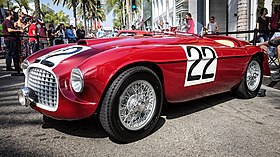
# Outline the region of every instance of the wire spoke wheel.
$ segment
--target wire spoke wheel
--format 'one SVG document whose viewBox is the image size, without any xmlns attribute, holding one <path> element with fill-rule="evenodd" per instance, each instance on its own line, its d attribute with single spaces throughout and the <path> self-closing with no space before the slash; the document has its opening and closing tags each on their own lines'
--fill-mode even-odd
<svg viewBox="0 0 280 157">
<path fill-rule="evenodd" d="M 120 98 L 119 107 L 119 117 L 121 122 L 124 126 L 126 128 L 129 130 L 138 130 L 142 128 L 148 123 L 149 123 L 154 114 L 156 105 L 156 94 L 154 89 L 150 83 L 144 80 L 139 80 L 130 84 L 124 91 Z"/>
<path fill-rule="evenodd" d="M 163 100 L 163 92 L 161 82 L 159 78 L 155 72 L 147 67 L 141 66 L 137 66 L 126 70 L 118 75 L 111 84 L 105 96 L 101 107 L 99 116 L 101 124 L 108 134 L 113 138 L 117 140 L 125 143 L 135 141 L 140 139 L 148 135 L 156 125 L 159 119 L 160 118 Z"/>
<path fill-rule="evenodd" d="M 263 62 L 261 58 L 262 57 L 255 56 L 257 57 L 253 57 L 249 63 L 246 70 L 241 82 L 240 83 L 235 90 L 235 94 L 240 98 L 246 98 L 244 99 L 252 98 L 256 96 L 261 86 L 262 82 L 263 71 L 262 62 Z"/>
<path fill-rule="evenodd" d="M 260 83 L 260 81 L 262 76 L 261 75 L 261 68 L 258 62 L 256 61 L 251 61 L 247 69 L 247 75 L 246 80 L 247 86 L 250 91 L 255 91 L 258 87 Z"/>
</svg>

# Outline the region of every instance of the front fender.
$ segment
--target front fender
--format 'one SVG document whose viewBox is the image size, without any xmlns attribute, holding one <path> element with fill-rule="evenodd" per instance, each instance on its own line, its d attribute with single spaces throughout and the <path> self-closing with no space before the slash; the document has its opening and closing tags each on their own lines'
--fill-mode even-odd
<svg viewBox="0 0 280 157">
<path fill-rule="evenodd" d="M 165 46 L 157 45 L 157 46 L 125 47 L 119 47 L 105 51 L 90 58 L 85 61 L 80 65 L 78 67 L 82 72 L 84 76 L 85 84 L 84 91 L 78 96 L 83 100 L 100 103 L 99 102 L 105 90 L 109 83 L 117 73 L 119 71 L 124 67 L 131 64 L 142 62 L 162 63 L 183 61 L 181 60 L 185 59 L 186 61 L 186 56 L 184 51 L 181 46 Z"/>
</svg>

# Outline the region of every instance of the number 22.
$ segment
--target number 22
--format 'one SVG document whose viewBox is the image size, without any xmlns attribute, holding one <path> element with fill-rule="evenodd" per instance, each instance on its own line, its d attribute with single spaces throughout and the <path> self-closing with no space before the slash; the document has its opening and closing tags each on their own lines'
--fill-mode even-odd
<svg viewBox="0 0 280 157">
<path fill-rule="evenodd" d="M 186 48 L 186 52 L 188 59 L 187 66 L 188 64 L 189 68 L 186 73 L 186 79 L 185 86 L 187 86 L 204 83 L 214 81 L 216 70 L 217 57 L 216 53 L 212 48 L 204 46 L 200 47 L 192 46 L 187 46 Z M 196 71 L 202 71 L 202 74 L 195 73 L 194 71 L 196 68 Z M 211 52 L 211 57 L 209 56 L 209 52 Z M 208 72 L 208 73 L 205 72 L 209 71 Z M 194 83 L 189 83 L 192 82 Z"/>
</svg>

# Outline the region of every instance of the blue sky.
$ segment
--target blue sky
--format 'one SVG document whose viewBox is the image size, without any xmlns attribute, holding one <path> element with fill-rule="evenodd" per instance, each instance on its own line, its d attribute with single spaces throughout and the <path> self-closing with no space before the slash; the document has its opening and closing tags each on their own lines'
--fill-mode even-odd
<svg viewBox="0 0 280 157">
<path fill-rule="evenodd" d="M 61 5 L 54 5 L 52 0 L 40 0 L 41 3 L 45 4 L 49 3 L 50 4 L 50 8 L 51 8 L 56 12 L 60 11 L 61 10 L 68 15 L 69 15 L 70 20 L 72 17 L 73 19 L 73 13 L 72 9 L 70 10 L 65 7 L 64 7 Z M 102 23 L 103 27 L 107 27 L 112 26 L 112 17 L 113 19 L 112 13 L 111 13 L 107 15 L 107 19 L 106 21 Z"/>
<path fill-rule="evenodd" d="M 70 10 L 65 7 L 63 7 L 63 6 L 59 4 L 60 5 L 54 5 L 52 0 L 40 0 L 41 3 L 45 4 L 49 3 L 50 4 L 50 8 L 54 10 L 56 12 L 57 12 L 61 10 L 63 10 L 63 12 L 64 12 L 68 15 L 69 15 L 70 18 L 73 18 L 73 13 L 72 9 Z"/>
</svg>

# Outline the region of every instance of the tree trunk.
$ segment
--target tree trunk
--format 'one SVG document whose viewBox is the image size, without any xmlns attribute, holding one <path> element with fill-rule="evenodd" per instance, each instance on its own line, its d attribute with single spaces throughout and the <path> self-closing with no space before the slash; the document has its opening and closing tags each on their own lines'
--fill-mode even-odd
<svg viewBox="0 0 280 157">
<path fill-rule="evenodd" d="M 126 1 L 126 5 L 127 15 L 126 28 L 126 29 L 130 29 L 131 22 L 130 24 L 131 20 L 130 22 L 131 18 L 131 13 L 132 15 L 130 4 L 129 2 L 131 1 L 127 0 Z"/>
<path fill-rule="evenodd" d="M 125 7 L 125 1 L 123 1 L 122 4 L 122 23 L 121 30 L 125 28 L 124 27 L 126 24 L 126 18 L 125 14 L 126 16 Z"/>
<path fill-rule="evenodd" d="M 87 26 L 86 23 L 86 7 L 84 2 L 83 6 L 83 10 L 84 20 L 85 34 L 89 33 L 88 32 Z"/>
<path fill-rule="evenodd" d="M 247 0 L 240 0 L 238 1 L 237 12 L 238 13 L 237 20 L 237 31 L 246 31 L 248 26 L 248 5 Z M 246 40 L 246 34 L 237 34 L 236 38 L 237 37 L 239 39 Z"/>
<path fill-rule="evenodd" d="M 75 25 L 76 28 L 77 26 L 77 21 L 76 8 L 77 4 L 76 6 L 77 3 L 76 0 L 72 0 L 73 9 L 73 13 Z"/>
<path fill-rule="evenodd" d="M 90 34 L 93 30 L 93 18 L 91 18 L 90 21 L 90 29 L 91 31 Z"/>
<path fill-rule="evenodd" d="M 35 8 L 35 10 L 34 17 L 38 19 L 38 18 L 42 17 L 39 15 L 41 15 L 40 4 L 40 0 L 34 0 Z"/>
</svg>

